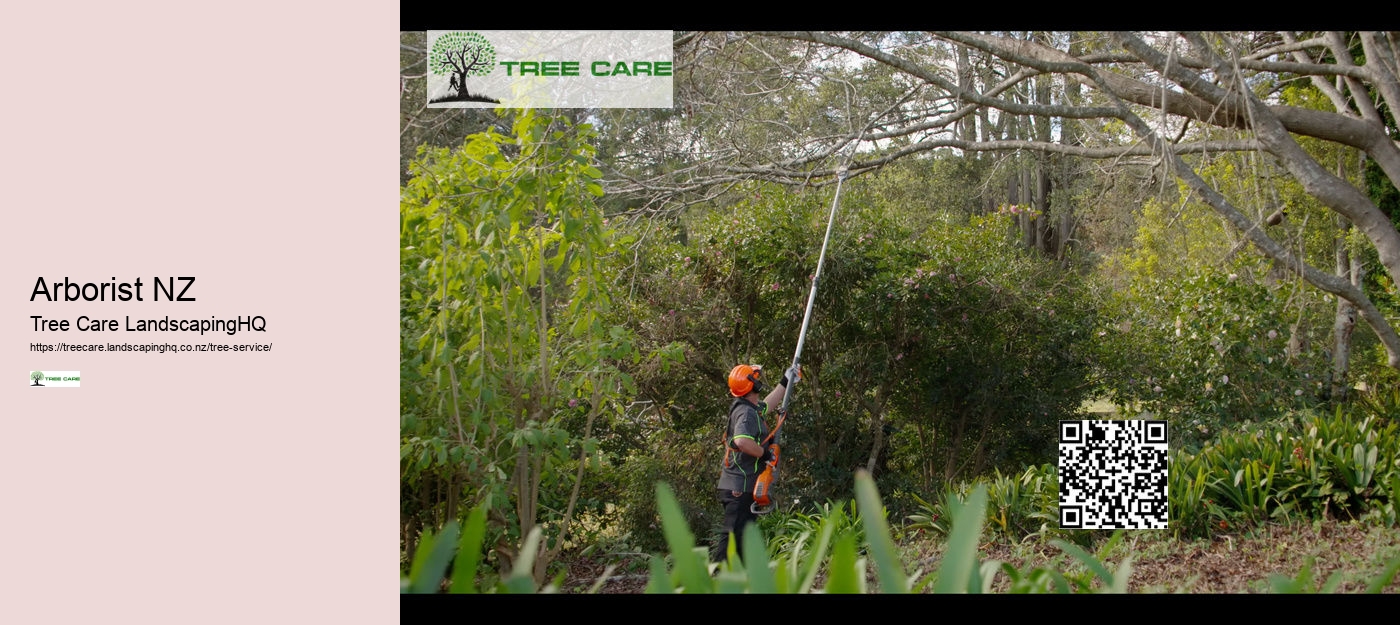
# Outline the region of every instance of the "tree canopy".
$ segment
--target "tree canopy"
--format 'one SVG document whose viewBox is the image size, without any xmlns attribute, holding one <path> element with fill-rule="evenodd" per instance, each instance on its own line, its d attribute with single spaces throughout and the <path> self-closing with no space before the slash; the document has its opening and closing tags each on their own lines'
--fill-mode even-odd
<svg viewBox="0 0 1400 625">
<path fill-rule="evenodd" d="M 1316 266 L 1266 228 L 1269 217 L 1281 209 L 1271 198 L 1234 198 L 1200 174 L 1212 155 L 1242 152 L 1268 156 L 1254 166 L 1296 181 L 1308 198 L 1357 228 L 1393 285 L 1400 278 L 1400 234 L 1385 199 L 1400 185 L 1400 155 L 1392 110 L 1400 101 L 1400 50 L 1394 33 L 1192 32 L 1169 33 L 945 32 L 832 33 L 826 32 L 678 33 L 677 38 L 678 111 L 628 122 L 629 144 L 618 147 L 609 188 L 636 197 L 637 211 L 672 211 L 750 178 L 817 187 L 832 182 L 847 158 L 853 176 L 874 171 L 900 159 L 942 150 L 1047 155 L 1140 164 L 1153 170 L 1156 181 L 1179 178 L 1188 194 L 1206 203 L 1260 253 L 1318 288 L 1351 303 L 1384 344 L 1390 366 L 1400 368 L 1400 339 L 1391 320 L 1356 281 Z M 1049 185 L 1027 178 L 1019 186 L 1039 203 Z M 1325 97 L 1301 101 L 1288 94 L 1303 83 Z M 1359 167 L 1370 177 L 1371 193 L 1351 182 Z M 1355 158 L 1324 149 L 1328 145 L 1349 149 Z M 1040 172 L 1047 161 L 1038 156 L 1034 170 Z"/>
</svg>

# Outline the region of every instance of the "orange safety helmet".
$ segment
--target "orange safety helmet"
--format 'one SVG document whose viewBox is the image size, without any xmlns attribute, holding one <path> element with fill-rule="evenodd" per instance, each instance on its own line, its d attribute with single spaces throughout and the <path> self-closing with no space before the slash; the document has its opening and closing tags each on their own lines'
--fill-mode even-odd
<svg viewBox="0 0 1400 625">
<path fill-rule="evenodd" d="M 753 391 L 756 384 L 762 389 L 761 377 L 762 365 L 754 365 L 740 364 L 733 368 L 729 374 L 728 383 L 731 395 L 738 397 L 743 397 Z"/>
</svg>

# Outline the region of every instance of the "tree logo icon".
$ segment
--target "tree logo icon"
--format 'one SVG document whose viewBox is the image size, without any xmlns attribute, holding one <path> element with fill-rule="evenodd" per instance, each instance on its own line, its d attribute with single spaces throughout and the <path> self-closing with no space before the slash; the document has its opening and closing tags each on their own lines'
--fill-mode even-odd
<svg viewBox="0 0 1400 625">
<path fill-rule="evenodd" d="M 449 95 L 431 100 L 431 103 L 448 102 L 482 102 L 499 103 L 499 100 L 484 95 L 470 93 L 467 86 L 467 77 L 485 76 L 491 73 L 496 64 L 496 52 L 494 46 L 481 34 L 475 32 L 453 31 L 439 36 L 434 42 L 429 53 L 428 63 L 430 72 L 436 76 L 449 75 Z"/>
<path fill-rule="evenodd" d="M 39 371 L 31 371 L 30 377 L 33 382 L 32 386 L 45 386 L 39 382 L 44 378 L 43 372 Z"/>
</svg>

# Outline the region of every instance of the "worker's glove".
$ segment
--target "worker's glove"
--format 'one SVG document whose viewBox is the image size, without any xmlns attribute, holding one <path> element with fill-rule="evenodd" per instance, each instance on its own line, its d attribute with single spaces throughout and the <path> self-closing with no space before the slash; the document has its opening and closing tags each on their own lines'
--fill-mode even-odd
<svg viewBox="0 0 1400 625">
<path fill-rule="evenodd" d="M 785 373 L 781 383 L 786 388 L 790 389 L 800 380 L 801 376 L 800 365 L 792 365 Z"/>
<path fill-rule="evenodd" d="M 772 444 L 763 447 L 763 453 L 759 459 L 759 465 L 762 467 L 774 459 Z"/>
</svg>

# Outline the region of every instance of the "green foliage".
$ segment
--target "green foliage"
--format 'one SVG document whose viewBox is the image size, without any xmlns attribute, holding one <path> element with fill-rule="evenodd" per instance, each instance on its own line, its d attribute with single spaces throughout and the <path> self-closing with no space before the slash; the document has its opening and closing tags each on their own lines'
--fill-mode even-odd
<svg viewBox="0 0 1400 625">
<path fill-rule="evenodd" d="M 1131 573 L 1131 558 L 1124 558 L 1116 571 L 1111 571 L 1100 560 L 1076 545 L 1060 540 L 1054 540 L 1053 544 L 1081 563 L 1101 582 L 1103 592 L 1121 594 L 1126 592 L 1128 579 Z M 1094 586 L 1088 578 L 1070 578 L 1075 582 L 1076 590 L 1082 592 L 1089 592 Z M 1122 534 L 1118 532 L 1110 543 L 1122 538 Z"/>
<path fill-rule="evenodd" d="M 981 484 L 972 489 L 965 501 L 952 503 L 949 513 L 954 519 L 938 572 L 907 575 L 886 525 L 877 488 L 868 474 L 859 470 L 856 477 L 856 496 L 866 539 L 861 541 L 853 526 L 838 527 L 842 506 L 834 507 L 822 520 L 814 548 L 806 550 L 812 530 L 803 530 L 791 549 L 770 559 L 763 547 L 761 527 L 751 528 L 757 539 L 744 541 L 747 552 L 742 562 L 733 557 L 717 568 L 713 577 L 706 576 L 699 564 L 705 550 L 695 546 L 673 494 L 665 484 L 657 484 L 659 506 L 668 537 L 672 537 L 670 569 L 662 558 L 653 558 L 648 592 L 754 592 L 803 593 L 811 591 L 820 564 L 824 561 L 828 545 L 835 543 L 825 567 L 826 583 L 820 593 L 900 593 L 930 590 L 936 593 L 990 593 L 999 573 L 1009 579 L 1009 592 L 1125 592 L 1132 566 L 1126 557 L 1113 572 L 1104 564 L 1103 557 L 1123 536 L 1119 533 L 1095 556 L 1070 543 L 1055 540 L 1055 545 L 1085 568 L 1083 573 L 1039 567 L 1022 570 L 998 561 L 983 562 L 977 557 L 989 497 Z M 873 559 L 879 584 L 878 589 L 866 585 L 867 559 Z M 864 542 L 866 558 L 856 549 Z"/>
<path fill-rule="evenodd" d="M 657 483 L 656 496 L 670 556 L 652 558 L 647 593 L 851 593 L 884 592 L 987 593 L 999 588 L 1008 593 L 1126 593 L 1134 559 L 1126 554 L 1114 566 L 1107 560 L 1126 536 L 1120 529 L 1093 552 L 1066 540 L 1050 541 L 1062 554 L 1044 566 L 1020 568 L 996 560 L 982 561 L 978 556 L 984 522 L 990 517 L 988 489 L 982 483 L 971 487 L 965 498 L 950 500 L 947 510 L 952 520 L 938 571 L 925 575 L 916 570 L 910 575 L 897 553 L 875 482 L 862 470 L 856 474 L 856 498 L 864 539 L 844 513 L 844 504 L 831 507 L 815 528 L 803 529 L 790 548 L 770 557 L 761 526 L 753 526 L 742 561 L 730 545 L 728 562 L 707 564 L 705 547 L 697 545 L 673 493 L 665 483 Z M 455 520 L 438 534 L 426 533 L 414 558 L 409 575 L 401 580 L 401 592 L 435 593 L 443 586 L 446 568 L 456 555 L 450 592 L 463 593 L 482 591 L 505 593 L 555 592 L 563 583 L 562 576 L 542 588 L 529 575 L 540 540 L 538 528 L 530 533 L 512 572 L 497 582 L 479 568 L 486 504 L 474 509 L 460 538 Z M 1340 572 L 1315 587 L 1310 560 L 1295 578 L 1272 574 L 1269 581 L 1274 592 L 1333 592 L 1341 582 Z M 1367 592 L 1382 592 L 1400 571 L 1400 556 L 1390 560 L 1382 573 L 1367 582 Z M 879 585 L 870 587 L 865 579 L 872 559 Z M 824 575 L 825 583 L 818 591 L 816 582 Z"/>
<path fill-rule="evenodd" d="M 786 555 L 795 549 L 800 549 L 809 538 L 819 535 L 824 527 L 829 527 L 838 535 L 852 534 L 858 544 L 864 541 L 864 527 L 855 501 L 825 502 L 819 510 L 809 513 L 798 511 L 778 512 L 760 517 L 759 524 L 768 529 L 768 534 L 773 537 L 769 542 L 769 547 L 775 554 Z"/>
<path fill-rule="evenodd" d="M 1297 576 L 1292 578 L 1277 574 L 1271 574 L 1268 579 L 1273 592 L 1281 594 L 1310 594 L 1333 593 L 1342 580 L 1342 571 L 1336 571 L 1331 575 L 1319 586 L 1314 586 L 1314 576 L 1311 569 L 1316 559 L 1310 557 L 1300 570 Z"/>
<path fill-rule="evenodd" d="M 977 592 L 983 589 L 980 578 L 981 568 L 977 558 L 977 550 L 983 522 L 986 516 L 986 492 L 980 485 L 973 489 L 964 502 L 953 503 L 948 511 L 952 521 L 947 545 L 934 587 L 935 593 L 954 593 Z"/>
<path fill-rule="evenodd" d="M 683 439 L 674 432 L 659 428 L 648 435 L 637 447 L 645 453 L 631 453 L 618 463 L 624 469 L 605 486 L 608 496 L 615 498 L 622 509 L 622 525 L 637 550 L 655 551 L 665 547 L 665 538 L 657 521 L 659 517 L 654 489 L 657 482 L 666 481 L 676 495 L 688 524 L 698 528 L 709 528 L 709 541 L 719 541 L 722 512 L 715 502 L 715 481 L 718 474 L 717 435 L 702 437 L 696 435 Z"/>
<path fill-rule="evenodd" d="M 953 511 L 961 506 L 974 486 L 985 488 L 988 502 L 986 523 L 993 533 L 1008 541 L 1017 542 L 1035 535 L 1045 535 L 1058 531 L 1058 479 L 1055 464 L 1045 464 L 1029 467 L 1019 475 L 1004 476 L 997 469 L 991 477 L 978 479 L 945 491 L 937 503 L 932 504 L 918 497 L 914 497 L 919 504 L 919 512 L 907 516 L 911 527 L 946 536 L 951 529 Z"/>
<path fill-rule="evenodd" d="M 1379 594 L 1393 581 L 1400 572 L 1400 556 L 1391 559 L 1382 573 L 1373 579 L 1368 585 L 1366 591 L 1372 594 Z"/>
<path fill-rule="evenodd" d="M 1333 298 L 1304 283 L 1285 268 L 1262 257 L 1221 217 L 1178 183 L 1176 188 L 1144 203 L 1136 220 L 1136 234 L 1131 248 L 1109 255 L 1102 267 L 1105 322 L 1097 331 L 1101 351 L 1097 359 L 1102 392 L 1132 414 L 1145 410 L 1172 421 L 1178 442 L 1195 444 L 1232 422 L 1269 418 L 1329 400 L 1330 353 L 1336 304 Z M 1316 267 L 1332 269 L 1339 244 L 1360 253 L 1367 247 L 1354 233 L 1346 237 L 1331 213 L 1292 179 L 1275 175 L 1275 165 L 1253 155 L 1227 155 L 1203 164 L 1199 171 L 1235 205 L 1261 222 L 1270 217 L 1267 234 Z M 1353 337 L 1352 381 L 1374 378 L 1385 361 L 1374 357 L 1372 333 L 1357 331 Z M 1290 85 L 1284 90 L 1299 106 L 1329 107 L 1327 100 L 1309 85 Z M 1320 143 L 1305 145 L 1324 162 L 1355 162 L 1355 158 Z"/>
<path fill-rule="evenodd" d="M 1396 502 L 1400 500 L 1400 427 L 1397 422 L 1338 410 L 1333 413 L 1284 419 L 1257 425 L 1248 424 L 1217 436 L 1197 453 L 1175 447 L 1168 455 L 1168 527 L 1176 537 L 1204 537 L 1270 521 L 1321 517 L 1327 513 L 1357 517 L 1369 515 L 1385 525 L 1397 525 Z M 947 537 L 953 526 L 954 514 L 975 488 L 985 489 L 990 503 L 985 522 L 994 534 L 1015 542 L 1034 536 L 1044 539 L 1059 537 L 1081 545 L 1090 544 L 1092 531 L 1058 529 L 1058 482 L 1054 464 L 1028 468 L 1018 476 L 1003 476 L 998 470 L 989 476 L 947 487 L 933 503 L 915 495 L 919 510 L 906 517 L 910 529 Z M 1047 576 L 1035 583 L 1050 583 Z"/>
<path fill-rule="evenodd" d="M 496 53 L 493 45 L 483 36 L 475 32 L 452 31 L 441 35 L 434 41 L 429 53 L 428 68 L 433 74 L 440 75 L 449 74 L 455 71 L 465 71 L 467 76 L 485 76 L 495 68 Z"/>
<path fill-rule="evenodd" d="M 956 490 L 951 488 L 944 491 L 939 499 L 935 502 L 930 502 L 916 494 L 910 496 L 917 503 L 917 512 L 908 515 L 906 519 L 909 528 L 923 533 L 927 532 L 940 536 L 947 536 L 951 530 L 952 519 L 947 513 L 959 498 L 965 496 Z"/>
<path fill-rule="evenodd" d="M 599 192 L 590 127 L 570 124 L 566 119 L 525 112 L 515 118 L 512 137 L 490 130 L 470 136 L 455 150 L 423 148 L 412 166 L 414 177 L 401 191 L 401 499 L 405 515 L 428 526 L 458 517 L 453 503 L 489 498 L 514 504 L 495 508 L 490 532 L 511 545 L 524 540 L 523 529 L 546 524 L 562 531 L 574 503 L 566 500 L 583 461 L 601 470 L 606 459 L 589 427 L 616 416 L 616 403 L 631 392 L 631 379 L 616 366 L 637 356 L 628 331 L 606 317 L 612 305 L 604 264 L 614 242 L 594 202 Z M 545 536 L 539 560 L 545 564 L 561 546 L 562 535 Z"/>
<path fill-rule="evenodd" d="M 1058 477 L 1055 465 L 1046 464 L 1027 468 L 1020 476 L 1002 476 L 999 470 L 995 472 L 988 486 L 988 495 L 990 504 L 988 522 L 993 531 L 1009 540 L 1018 541 L 1025 537 L 1045 531 L 1058 524 Z"/>
<path fill-rule="evenodd" d="M 1168 524 L 1175 537 L 1189 536 L 1196 537 L 1209 535 L 1213 524 L 1226 518 L 1226 514 L 1207 494 L 1207 489 L 1213 481 L 1206 465 L 1199 457 L 1187 453 L 1173 452 L 1168 455 Z"/>
<path fill-rule="evenodd" d="M 858 555 L 856 546 L 863 541 L 875 563 L 881 592 L 900 593 L 910 591 L 910 583 L 895 549 L 874 482 L 867 473 L 859 472 L 856 478 L 856 496 L 866 540 L 860 540 L 856 527 L 846 524 L 838 529 L 841 506 L 823 519 L 816 530 L 815 547 L 807 549 L 813 531 L 804 529 L 792 546 L 774 558 L 769 557 L 760 526 L 751 527 L 752 537 L 745 540 L 745 556 L 742 561 L 735 557 L 716 565 L 718 572 L 712 579 L 703 566 L 705 549 L 695 545 L 674 495 L 665 483 L 657 483 L 658 505 L 669 543 L 671 565 L 669 569 L 660 557 L 653 560 L 651 580 L 647 588 L 648 593 L 770 592 L 789 593 L 810 592 L 829 546 L 834 545 L 826 573 L 825 593 L 865 593 L 866 559 Z"/>
<path fill-rule="evenodd" d="M 1234 273 L 1206 270 L 1171 279 L 1144 278 L 1111 298 L 1111 314 L 1099 332 L 1101 383 L 1108 397 L 1120 406 L 1139 408 L 1171 421 L 1182 442 L 1202 439 L 1222 426 L 1243 420 L 1264 418 L 1317 404 L 1327 391 L 1322 387 L 1329 368 L 1321 350 L 1303 351 L 1289 348 L 1293 329 L 1286 320 L 1285 304 L 1268 289 Z M 1301 335 L 1293 340 L 1295 346 L 1310 340 Z"/>
<path fill-rule="evenodd" d="M 873 466 L 884 488 L 897 495 L 890 505 L 908 505 L 906 494 L 955 475 L 1042 462 L 1053 454 L 1053 422 L 1076 413 L 1085 396 L 1095 312 L 1078 275 L 1023 250 L 1009 238 L 1009 217 L 927 213 L 914 220 L 882 194 L 882 183 L 855 180 L 843 192 L 803 354 L 805 379 L 795 394 L 783 449 L 801 461 L 788 464 L 777 493 L 785 500 L 824 501 L 840 497 L 852 466 Z M 830 207 L 831 194 L 755 185 L 735 192 L 722 207 L 676 225 L 669 239 L 664 232 L 638 231 L 649 240 L 639 251 L 630 311 L 643 351 L 671 345 L 685 356 L 668 369 L 645 361 L 630 369 L 663 421 L 668 441 L 680 439 L 686 447 L 657 449 L 659 465 L 669 472 L 694 471 L 692 440 L 711 440 L 720 429 L 728 399 L 721 377 L 735 362 L 786 363 L 799 330 Z"/>
<path fill-rule="evenodd" d="M 867 473 L 858 472 L 856 476 L 856 497 L 860 510 L 864 512 L 862 517 L 866 540 L 871 556 L 875 561 L 880 588 L 883 593 L 900 594 L 908 592 L 907 578 L 899 558 L 886 521 L 886 513 L 873 480 Z"/>
<path fill-rule="evenodd" d="M 452 566 L 450 592 L 454 594 L 475 594 L 479 592 L 493 592 L 505 594 L 532 594 L 540 592 L 556 592 L 562 581 L 562 577 L 544 588 L 535 583 L 532 572 L 542 535 L 538 526 L 530 531 L 510 574 L 492 583 L 490 574 L 480 568 L 485 523 L 488 504 L 484 503 L 475 507 L 469 516 L 464 530 L 455 519 L 449 522 L 435 535 L 431 530 L 425 531 L 411 564 L 409 576 L 401 578 L 401 593 L 432 594 L 440 592 L 445 581 L 448 567 Z"/>
<path fill-rule="evenodd" d="M 1175 449 L 1169 457 L 1169 517 L 1175 534 L 1201 537 L 1211 532 L 1288 516 L 1319 517 L 1327 513 L 1358 517 L 1370 511 L 1387 524 L 1395 524 L 1394 503 L 1400 492 L 1400 428 L 1396 422 L 1349 414 L 1339 409 L 1331 414 L 1297 419 L 1286 419 L 1221 434 L 1197 454 Z"/>
</svg>

